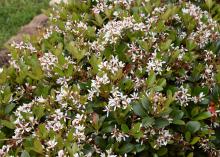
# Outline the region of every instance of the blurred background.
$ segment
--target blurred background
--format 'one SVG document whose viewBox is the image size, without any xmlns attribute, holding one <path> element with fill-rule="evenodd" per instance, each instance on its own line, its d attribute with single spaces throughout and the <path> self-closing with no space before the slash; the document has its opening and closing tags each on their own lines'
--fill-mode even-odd
<svg viewBox="0 0 220 157">
<path fill-rule="evenodd" d="M 1 49 L 3 45 L 11 36 L 15 35 L 20 28 L 22 26 L 30 22 L 34 16 L 41 13 L 42 10 L 48 8 L 49 2 L 49 0 L 0 0 L 0 49 Z"/>
</svg>

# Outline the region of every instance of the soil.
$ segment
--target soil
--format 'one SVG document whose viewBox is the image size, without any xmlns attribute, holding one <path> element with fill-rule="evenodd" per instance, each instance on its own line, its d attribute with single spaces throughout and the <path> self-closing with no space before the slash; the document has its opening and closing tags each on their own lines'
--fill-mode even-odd
<svg viewBox="0 0 220 157">
<path fill-rule="evenodd" d="M 23 36 L 26 35 L 34 35 L 38 33 L 39 29 L 40 28 L 45 27 L 47 23 L 48 19 L 48 17 L 46 15 L 42 14 L 39 15 L 34 17 L 32 21 L 28 24 L 22 27 L 16 36 L 11 37 L 6 44 L 9 44 L 13 42 L 13 41 L 19 43 L 23 40 Z M 7 64 L 10 58 L 8 55 L 9 52 L 8 51 L 5 47 L 4 49 L 0 50 L 0 67 L 1 67 L 6 64 Z"/>
</svg>

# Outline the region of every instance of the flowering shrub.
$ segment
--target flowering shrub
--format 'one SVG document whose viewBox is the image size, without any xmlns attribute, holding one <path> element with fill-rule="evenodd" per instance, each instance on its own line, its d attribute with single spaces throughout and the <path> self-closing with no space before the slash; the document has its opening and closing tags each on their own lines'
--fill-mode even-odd
<svg viewBox="0 0 220 157">
<path fill-rule="evenodd" d="M 1 119 L 0 134 L 0 156 L 56 156 L 60 157 L 69 156 L 80 157 L 84 156 L 88 157 L 99 156 L 103 157 L 130 156 L 198 156 L 217 155 L 220 141 L 218 109 L 220 89 L 220 72 L 217 42 L 219 38 L 218 23 L 212 19 L 211 15 L 192 2 L 165 3 L 159 0 L 149 1 L 145 0 L 103 0 L 83 1 L 75 0 L 67 4 L 62 3 L 54 6 L 49 13 L 50 21 L 49 26 L 36 37 L 27 38 L 24 42 L 14 43 L 10 46 L 11 58 L 9 66 L 0 69 L 0 115 Z"/>
</svg>

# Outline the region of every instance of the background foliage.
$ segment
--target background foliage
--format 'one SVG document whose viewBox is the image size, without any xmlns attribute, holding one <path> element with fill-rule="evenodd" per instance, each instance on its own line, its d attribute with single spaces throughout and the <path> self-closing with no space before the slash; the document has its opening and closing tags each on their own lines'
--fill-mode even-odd
<svg viewBox="0 0 220 157">
<path fill-rule="evenodd" d="M 33 17 L 41 12 L 41 9 L 46 9 L 48 6 L 49 0 L 1 0 L 0 3 L 0 47 L 1 49 L 3 45 L 11 36 L 16 34 L 16 33 L 20 28 L 22 26 L 29 22 Z"/>
</svg>

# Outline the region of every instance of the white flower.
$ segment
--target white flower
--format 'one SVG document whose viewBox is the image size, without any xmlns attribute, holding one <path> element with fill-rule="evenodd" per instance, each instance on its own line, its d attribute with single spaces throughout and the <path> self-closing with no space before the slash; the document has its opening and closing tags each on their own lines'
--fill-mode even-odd
<svg viewBox="0 0 220 157">
<path fill-rule="evenodd" d="M 117 157 L 117 155 L 113 155 L 112 152 L 112 148 L 108 149 L 110 150 L 106 150 L 106 153 L 101 153 L 100 157 Z"/>
<path fill-rule="evenodd" d="M 73 134 L 74 138 L 79 142 L 77 143 L 81 143 L 81 142 L 86 140 L 86 136 L 84 132 L 85 130 L 85 126 L 82 124 L 78 124 L 80 125 L 76 125 L 72 126 L 76 129 L 75 130 Z"/>
<path fill-rule="evenodd" d="M 9 151 L 12 146 L 13 145 L 3 145 L 1 149 L 0 150 L 0 156 L 3 156 L 1 157 L 5 156 L 6 156 L 6 155 Z"/>
<path fill-rule="evenodd" d="M 99 96 L 100 90 L 101 85 L 104 85 L 110 83 L 110 81 L 106 73 L 102 76 L 101 77 L 96 75 L 96 79 L 94 80 L 92 80 L 91 87 L 91 88 L 92 89 L 88 90 L 89 94 L 88 96 L 88 100 L 91 100 L 92 101 L 94 95 L 96 94 L 96 96 Z"/>
<path fill-rule="evenodd" d="M 111 132 L 112 138 L 115 138 L 117 142 L 126 141 L 126 137 L 127 138 L 130 136 L 122 132 L 118 129 L 116 125 L 115 124 L 115 129 L 114 127 L 112 134 Z"/>
<path fill-rule="evenodd" d="M 172 136 L 169 132 L 169 130 L 160 130 L 159 132 L 159 136 L 156 141 L 158 146 L 161 147 L 162 146 L 166 146 L 169 141 L 171 140 Z"/>
<path fill-rule="evenodd" d="M 138 97 L 135 95 L 133 95 L 133 98 L 127 95 L 125 95 L 120 91 L 119 91 L 118 87 L 113 87 L 111 91 L 112 96 L 110 96 L 108 100 L 108 104 L 103 111 L 107 112 L 107 118 L 108 116 L 110 111 L 114 111 L 118 109 L 126 109 L 133 99 Z"/>
<path fill-rule="evenodd" d="M 50 140 L 46 143 L 48 147 L 46 148 L 49 149 L 53 149 L 57 144 L 56 140 L 54 139 L 52 140 Z"/>
<path fill-rule="evenodd" d="M 143 30 L 145 27 L 146 26 L 142 23 L 136 23 L 136 22 L 133 17 L 127 17 L 120 21 L 118 21 L 114 20 L 110 21 L 99 30 L 98 35 L 102 35 L 104 39 L 105 44 L 110 43 L 110 44 L 114 44 L 119 40 L 117 39 L 122 38 L 122 33 L 124 29 L 133 29 L 134 31 Z"/>
<path fill-rule="evenodd" d="M 134 92 L 135 93 L 131 94 L 131 99 L 134 100 L 138 100 L 139 98 L 138 93 Z"/>
<path fill-rule="evenodd" d="M 64 3 L 68 3 L 68 0 L 51 0 L 49 3 L 51 6 L 62 3 L 63 2 Z"/>
<path fill-rule="evenodd" d="M 68 85 L 64 85 L 66 86 L 62 86 L 60 90 L 61 91 L 57 91 L 56 100 L 58 102 L 62 104 L 64 104 L 62 102 L 66 97 L 67 99 L 68 93 L 69 95 L 69 90 Z"/>
<path fill-rule="evenodd" d="M 149 74 L 152 69 L 155 73 L 156 74 L 161 74 L 163 70 L 163 68 L 162 70 L 163 65 L 165 62 L 155 58 L 153 58 L 149 60 L 147 64 L 147 69 L 146 70 Z"/>
<path fill-rule="evenodd" d="M 58 152 L 58 156 L 56 157 L 65 157 L 65 155 L 64 150 L 59 150 Z"/>
<path fill-rule="evenodd" d="M 186 14 L 190 13 L 189 12 L 189 9 L 183 8 L 182 7 L 182 12 Z"/>
<path fill-rule="evenodd" d="M 195 104 L 204 100 L 204 96 L 205 96 L 203 92 L 202 92 L 198 95 L 200 96 L 196 96 L 192 97 L 192 100 Z"/>
<path fill-rule="evenodd" d="M 45 72 L 48 77 L 51 77 L 52 76 L 51 72 L 57 63 L 58 62 L 58 58 L 53 54 L 50 52 L 46 53 L 44 53 L 42 57 L 39 58 L 39 60 L 41 64 L 42 68 Z"/>
<path fill-rule="evenodd" d="M 188 89 L 183 87 L 184 86 L 181 86 L 179 92 L 178 90 L 175 94 L 175 99 L 179 102 L 181 106 L 188 106 L 188 101 L 189 103 L 191 99 L 191 95 L 188 93 Z"/>
<path fill-rule="evenodd" d="M 3 71 L 3 68 L 0 68 L 0 75 Z"/>
<path fill-rule="evenodd" d="M 72 125 L 78 125 L 83 119 L 84 115 L 83 114 L 81 115 L 78 113 L 77 113 L 74 120 L 72 121 Z"/>
<path fill-rule="evenodd" d="M 119 14 L 117 11 L 114 11 L 113 15 L 117 17 Z"/>
<path fill-rule="evenodd" d="M 101 62 L 100 66 L 99 64 L 98 66 L 100 71 L 104 69 L 106 69 L 110 71 L 111 71 L 112 74 L 115 74 L 118 70 L 123 68 L 125 65 L 121 60 L 120 62 L 117 56 L 113 56 L 112 54 L 111 59 L 112 60 Z"/>
<path fill-rule="evenodd" d="M 66 78 L 65 76 L 63 77 L 61 77 L 57 79 L 56 83 L 62 85 L 67 85 L 67 82 L 71 80 L 71 76 L 70 78 Z"/>
</svg>

